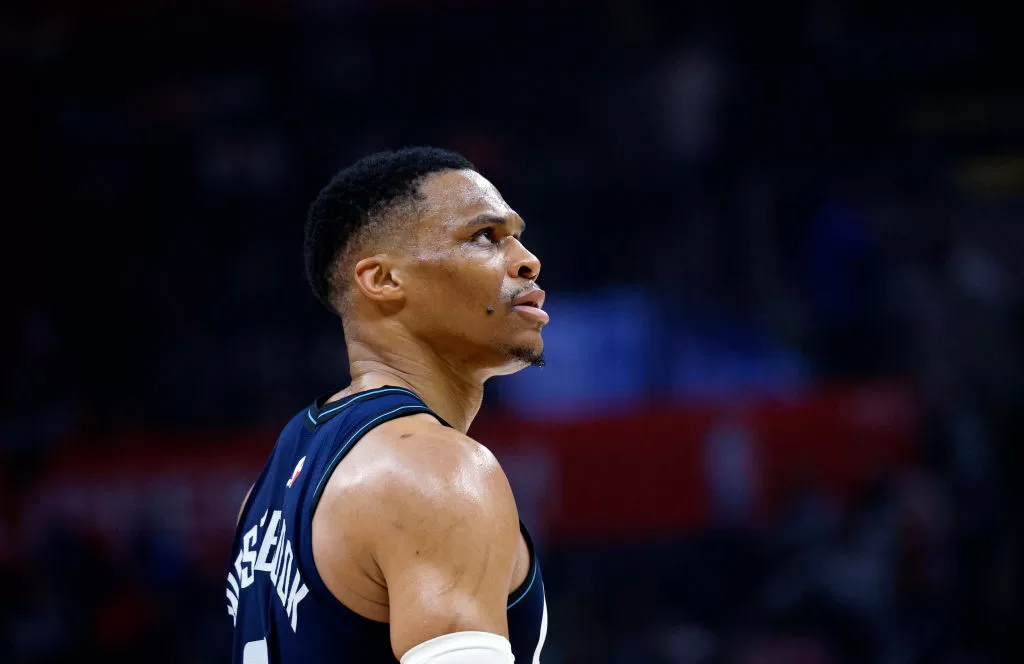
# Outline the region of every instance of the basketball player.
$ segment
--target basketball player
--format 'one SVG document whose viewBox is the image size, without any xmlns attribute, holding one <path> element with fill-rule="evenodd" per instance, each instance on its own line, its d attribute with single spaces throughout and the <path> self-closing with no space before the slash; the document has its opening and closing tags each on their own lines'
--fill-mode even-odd
<svg viewBox="0 0 1024 664">
<path fill-rule="evenodd" d="M 529 535 L 520 522 L 507 478 L 489 450 L 465 434 L 480 407 L 486 379 L 543 363 L 544 292 L 536 285 L 541 263 L 520 242 L 524 224 L 491 183 L 461 156 L 435 148 L 413 148 L 369 156 L 339 173 L 312 203 L 306 229 L 305 254 L 308 278 L 318 298 L 342 319 L 352 382 L 341 391 L 320 397 L 285 426 L 269 459 L 243 503 L 235 535 L 227 584 L 228 611 L 234 622 L 234 663 L 296 663 L 509 664 L 538 662 L 548 626 L 543 581 Z"/>
</svg>

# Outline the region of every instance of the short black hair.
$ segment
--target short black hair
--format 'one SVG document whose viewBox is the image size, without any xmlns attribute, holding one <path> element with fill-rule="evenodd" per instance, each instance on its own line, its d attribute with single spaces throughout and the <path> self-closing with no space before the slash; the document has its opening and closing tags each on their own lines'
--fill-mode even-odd
<svg viewBox="0 0 1024 664">
<path fill-rule="evenodd" d="M 429 174 L 449 170 L 475 170 L 473 164 L 457 153 L 433 147 L 409 147 L 393 151 L 384 151 L 367 156 L 337 173 L 311 204 L 305 228 L 304 254 L 307 279 L 318 299 L 330 310 L 340 314 L 333 302 L 332 275 L 335 261 L 361 229 L 366 227 L 392 208 L 417 196 L 420 181 Z"/>
</svg>

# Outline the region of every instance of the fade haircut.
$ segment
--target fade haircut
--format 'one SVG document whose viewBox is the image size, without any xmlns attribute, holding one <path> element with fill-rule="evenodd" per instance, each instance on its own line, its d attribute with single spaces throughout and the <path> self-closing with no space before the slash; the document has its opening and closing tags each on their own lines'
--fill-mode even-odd
<svg viewBox="0 0 1024 664">
<path fill-rule="evenodd" d="M 304 254 L 307 279 L 318 299 L 330 310 L 341 315 L 336 289 L 340 280 L 335 278 L 339 257 L 377 231 L 385 230 L 402 207 L 413 204 L 423 198 L 418 189 L 421 181 L 426 175 L 449 170 L 475 170 L 474 166 L 459 154 L 434 147 L 411 147 L 393 151 L 379 152 L 368 156 L 337 173 L 311 204 L 305 228 Z"/>
</svg>

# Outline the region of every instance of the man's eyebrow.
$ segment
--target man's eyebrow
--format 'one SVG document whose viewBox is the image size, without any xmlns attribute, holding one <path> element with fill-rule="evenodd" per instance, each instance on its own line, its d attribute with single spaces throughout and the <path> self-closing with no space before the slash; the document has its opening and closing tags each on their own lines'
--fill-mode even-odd
<svg viewBox="0 0 1024 664">
<path fill-rule="evenodd" d="M 509 218 L 488 213 L 484 213 L 475 217 L 466 223 L 466 227 L 473 227 L 491 225 L 495 224 L 508 226 L 511 223 Z M 526 223 L 519 218 L 519 234 L 523 233 L 526 228 Z"/>
</svg>

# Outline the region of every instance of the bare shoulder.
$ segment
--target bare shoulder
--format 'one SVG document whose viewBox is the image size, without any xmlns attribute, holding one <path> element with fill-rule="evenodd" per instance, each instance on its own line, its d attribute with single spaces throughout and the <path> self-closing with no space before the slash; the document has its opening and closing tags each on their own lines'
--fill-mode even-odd
<svg viewBox="0 0 1024 664">
<path fill-rule="evenodd" d="M 496 458 L 487 448 L 465 434 L 442 425 L 428 415 L 415 415 L 388 422 L 371 431 L 352 451 L 346 459 L 349 465 L 328 482 L 327 493 L 344 494 L 347 500 L 368 501 L 374 505 L 378 524 L 382 523 L 385 516 L 405 527 L 421 526 L 430 527 L 432 522 L 461 516 L 478 517 L 486 513 L 496 518 L 515 517 L 515 504 L 507 479 Z"/>
<path fill-rule="evenodd" d="M 413 570 L 416 563 L 429 559 L 440 565 L 486 565 L 504 569 L 495 576 L 506 593 L 516 566 L 519 538 L 518 513 L 509 483 L 495 456 L 472 438 L 442 425 L 429 415 L 411 415 L 378 426 L 353 447 L 328 480 L 313 519 L 314 557 L 322 577 L 338 598 L 367 617 L 385 620 L 393 598 L 387 590 L 399 582 L 395 570 Z"/>
</svg>

